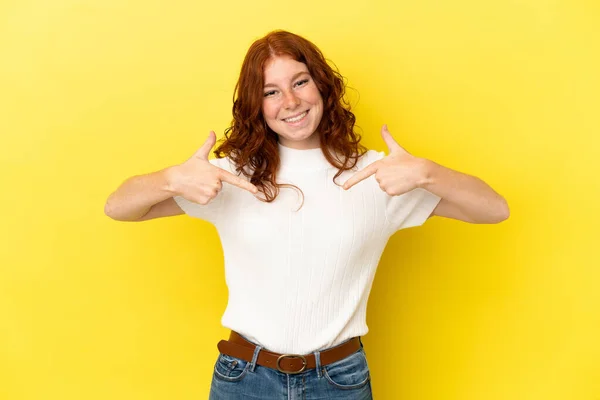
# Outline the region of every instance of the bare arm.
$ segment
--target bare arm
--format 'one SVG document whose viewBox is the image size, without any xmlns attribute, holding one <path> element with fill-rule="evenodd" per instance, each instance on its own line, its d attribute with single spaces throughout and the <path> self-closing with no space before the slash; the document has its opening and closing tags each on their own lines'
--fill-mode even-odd
<svg viewBox="0 0 600 400">
<path fill-rule="evenodd" d="M 486 183 L 479 178 L 452 170 L 426 159 L 413 156 L 397 143 L 385 125 L 381 129 L 382 136 L 390 151 L 389 155 L 371 164 L 348 179 L 344 184 L 345 190 L 374 174 L 381 188 L 391 196 L 398 196 L 406 193 L 416 188 L 421 188 L 442 198 L 429 217 L 436 215 L 472 223 L 498 223 L 507 219 L 510 213 L 506 200 Z"/>
<path fill-rule="evenodd" d="M 425 159 L 425 178 L 422 182 L 421 187 L 441 197 L 440 201 L 431 216 L 435 215 L 477 224 L 492 224 L 502 222 L 509 217 L 510 211 L 506 200 L 486 183 L 479 178 L 450 169 Z"/>
<path fill-rule="evenodd" d="M 172 197 L 176 195 L 170 182 L 170 174 L 173 175 L 172 167 L 153 173 L 132 177 L 123 182 L 108 198 L 104 210 L 105 214 L 113 219 L 121 221 L 141 221 L 156 218 L 183 214 L 183 210 L 176 204 Z"/>
<path fill-rule="evenodd" d="M 199 149 L 184 163 L 145 175 L 133 176 L 124 182 L 108 197 L 104 210 L 106 215 L 116 220 L 123 221 L 139 221 L 183 214 L 181 209 L 174 200 L 173 196 L 181 196 L 188 200 L 205 206 L 216 197 L 222 188 L 222 182 L 226 182 L 256 194 L 258 190 L 253 184 L 214 165 L 208 161 L 208 156 L 216 141 L 215 133 L 211 131 L 204 145 Z"/>
</svg>

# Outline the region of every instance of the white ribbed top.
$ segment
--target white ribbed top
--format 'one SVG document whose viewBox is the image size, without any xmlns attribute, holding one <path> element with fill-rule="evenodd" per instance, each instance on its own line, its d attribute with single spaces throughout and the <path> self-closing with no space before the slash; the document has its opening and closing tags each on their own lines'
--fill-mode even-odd
<svg viewBox="0 0 600 400">
<path fill-rule="evenodd" d="M 400 196 L 390 196 L 383 192 L 373 175 L 347 191 L 335 185 L 332 180 L 337 170 L 328 163 L 320 149 L 299 150 L 279 145 L 282 164 L 277 177 L 278 182 L 295 184 L 304 192 L 304 205 L 297 211 L 302 199 L 297 190 L 284 188 L 273 203 L 258 201 L 251 193 L 226 183 L 217 197 L 207 205 L 198 205 L 178 196 L 174 199 L 188 215 L 209 221 L 217 227 L 224 253 L 226 282 L 229 292 L 228 304 L 221 320 L 222 326 L 236 331 L 270 351 L 289 354 L 304 354 L 334 346 L 354 336 L 364 336 L 368 331 L 366 320 L 367 303 L 379 260 L 389 238 L 397 230 L 423 224 L 439 201 L 440 197 L 419 188 Z M 346 171 L 336 181 L 341 185 L 358 170 L 386 155 L 370 149 L 360 160 L 355 171 Z M 210 160 L 212 164 L 236 174 L 228 158 Z"/>
</svg>

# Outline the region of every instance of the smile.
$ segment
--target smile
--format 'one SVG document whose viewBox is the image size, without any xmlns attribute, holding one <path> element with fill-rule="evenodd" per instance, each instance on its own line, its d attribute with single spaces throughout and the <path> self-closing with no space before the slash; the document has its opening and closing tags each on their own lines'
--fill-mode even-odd
<svg viewBox="0 0 600 400">
<path fill-rule="evenodd" d="M 282 120 L 288 123 L 296 123 L 302 121 L 307 115 L 309 111 L 306 111 L 296 116 Z"/>
</svg>

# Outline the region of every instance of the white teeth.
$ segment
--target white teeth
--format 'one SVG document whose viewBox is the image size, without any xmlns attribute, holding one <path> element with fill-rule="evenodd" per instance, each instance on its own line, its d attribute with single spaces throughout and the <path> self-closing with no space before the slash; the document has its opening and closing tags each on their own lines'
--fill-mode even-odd
<svg viewBox="0 0 600 400">
<path fill-rule="evenodd" d="M 291 123 L 300 121 L 302 119 L 306 116 L 307 112 L 305 112 L 300 115 L 299 116 L 287 119 L 284 119 L 285 122 L 291 122 Z"/>
</svg>

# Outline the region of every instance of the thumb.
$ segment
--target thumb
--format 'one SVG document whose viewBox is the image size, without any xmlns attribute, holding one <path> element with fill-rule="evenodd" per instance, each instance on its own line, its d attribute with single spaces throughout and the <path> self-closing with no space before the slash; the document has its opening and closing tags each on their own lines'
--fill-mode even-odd
<svg viewBox="0 0 600 400">
<path fill-rule="evenodd" d="M 216 142 L 216 136 L 214 132 L 215 131 L 210 131 L 209 135 L 207 139 L 201 147 L 195 152 L 193 156 L 207 161 L 211 150 L 215 144 Z"/>
<path fill-rule="evenodd" d="M 406 150 L 399 145 L 391 134 L 388 129 L 387 124 L 384 124 L 381 130 L 381 134 L 383 139 L 385 142 L 388 148 L 390 153 L 406 152 Z"/>
</svg>

